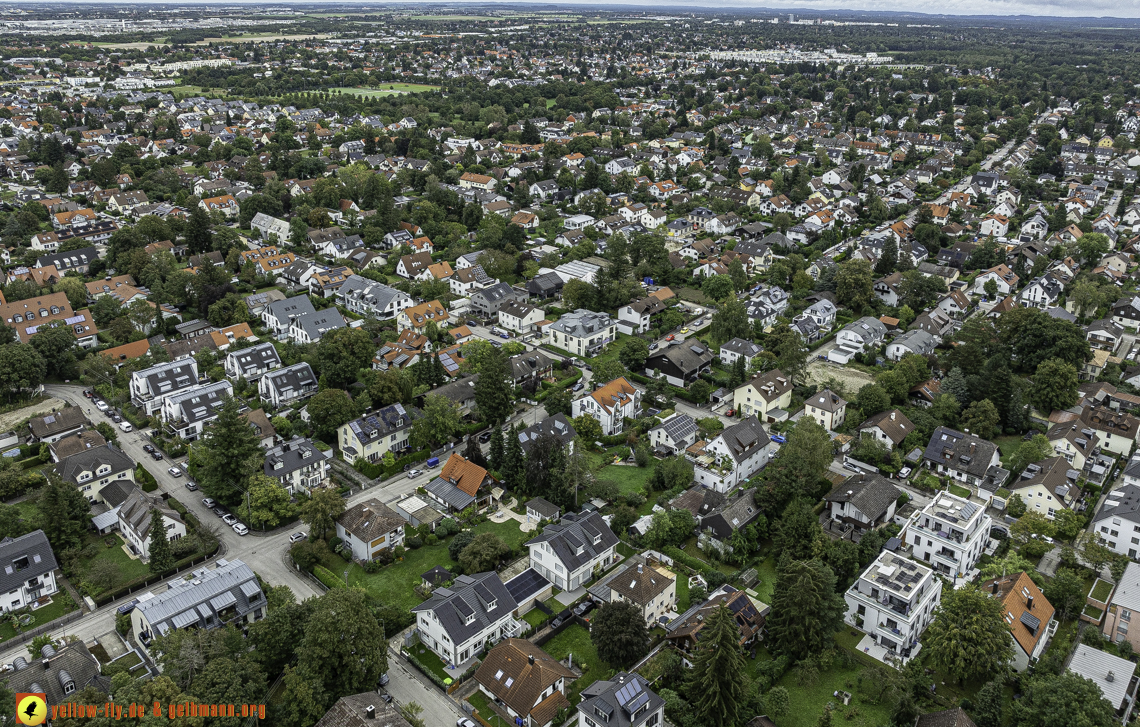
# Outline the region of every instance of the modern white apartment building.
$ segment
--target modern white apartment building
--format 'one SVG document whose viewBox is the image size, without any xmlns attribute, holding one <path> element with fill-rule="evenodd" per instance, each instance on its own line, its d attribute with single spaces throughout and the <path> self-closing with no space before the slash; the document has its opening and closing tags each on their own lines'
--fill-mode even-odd
<svg viewBox="0 0 1140 727">
<path fill-rule="evenodd" d="M 937 571 L 950 578 L 962 577 L 975 567 L 983 553 L 990 531 L 992 520 L 981 505 L 947 492 L 939 492 L 927 506 L 912 516 L 901 536 L 905 543 L 911 546 L 914 557 L 924 561 Z"/>
<path fill-rule="evenodd" d="M 919 640 L 924 630 L 933 621 L 933 614 L 940 600 L 942 584 L 931 569 L 884 550 L 844 595 L 848 609 L 845 622 L 865 632 L 881 647 L 904 658 L 916 655 L 920 645 Z"/>
</svg>

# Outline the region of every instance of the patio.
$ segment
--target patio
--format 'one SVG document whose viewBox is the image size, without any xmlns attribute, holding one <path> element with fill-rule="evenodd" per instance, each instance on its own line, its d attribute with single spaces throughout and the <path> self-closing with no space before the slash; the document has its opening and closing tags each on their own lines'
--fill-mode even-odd
<svg viewBox="0 0 1140 727">
<path fill-rule="evenodd" d="M 921 649 L 921 643 L 914 646 L 909 657 L 902 657 L 896 652 L 888 649 L 875 642 L 871 635 L 864 635 L 857 645 L 857 650 L 873 658 L 877 661 L 896 668 L 900 668 L 908 661 L 916 657 Z"/>
</svg>

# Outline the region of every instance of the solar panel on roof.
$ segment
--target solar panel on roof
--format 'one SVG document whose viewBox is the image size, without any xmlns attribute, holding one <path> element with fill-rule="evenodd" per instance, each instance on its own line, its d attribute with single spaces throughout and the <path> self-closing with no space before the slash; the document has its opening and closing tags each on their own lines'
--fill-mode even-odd
<svg viewBox="0 0 1140 727">
<path fill-rule="evenodd" d="M 644 693 L 640 693 L 632 699 L 625 707 L 631 715 L 635 714 L 636 712 L 647 704 L 649 700 L 648 694 Z"/>
</svg>

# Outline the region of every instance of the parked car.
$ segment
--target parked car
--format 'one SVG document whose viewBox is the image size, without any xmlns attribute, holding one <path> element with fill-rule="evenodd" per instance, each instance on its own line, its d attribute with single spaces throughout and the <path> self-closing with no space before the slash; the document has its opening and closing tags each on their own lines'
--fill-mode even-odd
<svg viewBox="0 0 1140 727">
<path fill-rule="evenodd" d="M 665 340 L 667 341 L 671 341 L 675 340 L 675 336 L 672 334 L 670 334 L 666 336 Z"/>
<path fill-rule="evenodd" d="M 89 388 L 84 390 L 83 393 L 86 398 L 93 399 L 94 395 L 94 394 L 93 390 Z"/>
<path fill-rule="evenodd" d="M 462 718 L 456 721 L 456 727 L 476 727 L 475 723 L 471 719 Z"/>
<path fill-rule="evenodd" d="M 730 409 L 726 412 L 726 416 L 732 417 L 735 416 L 735 409 Z"/>
<path fill-rule="evenodd" d="M 156 450 L 151 452 L 152 459 L 156 461 L 160 461 L 164 459 L 164 457 L 162 453 Z"/>
<path fill-rule="evenodd" d="M 192 480 L 187 480 L 185 484 L 186 488 L 190 491 L 198 491 L 198 485 Z"/>
<path fill-rule="evenodd" d="M 222 521 L 226 524 L 232 526 L 238 522 L 238 518 L 231 513 L 228 513 L 222 517 Z"/>
<path fill-rule="evenodd" d="M 307 534 L 302 532 L 298 532 L 291 535 L 289 539 L 291 543 L 296 543 L 304 540 L 307 538 Z"/>
<path fill-rule="evenodd" d="M 492 432 L 489 430 L 479 435 L 478 440 L 481 443 L 485 443 L 489 442 L 492 436 Z"/>
<path fill-rule="evenodd" d="M 109 415 L 113 422 L 117 424 L 121 423 L 123 420 L 121 416 L 117 413 L 112 413 Z"/>
<path fill-rule="evenodd" d="M 138 599 L 132 599 L 132 600 L 122 605 L 117 608 L 117 613 L 122 614 L 128 614 L 132 612 L 138 603 Z"/>
<path fill-rule="evenodd" d="M 381 700 L 387 704 L 389 704 L 393 701 L 393 697 L 387 693 L 383 693 L 379 695 Z"/>
<path fill-rule="evenodd" d="M 389 681 L 390 681 L 389 677 L 387 673 L 382 674 L 378 683 L 382 687 L 388 685 Z"/>
<path fill-rule="evenodd" d="M 781 444 L 786 443 L 786 437 L 776 434 L 778 435 L 773 435 L 769 438 L 774 442 Z"/>
<path fill-rule="evenodd" d="M 232 525 L 232 529 L 240 536 L 247 535 L 249 531 L 248 527 L 244 523 L 237 522 Z"/>
<path fill-rule="evenodd" d="M 575 606 L 574 613 L 579 616 L 583 616 L 594 608 L 595 604 L 590 600 L 586 600 Z"/>
<path fill-rule="evenodd" d="M 106 412 L 110 410 L 109 405 L 105 402 L 100 400 L 95 402 L 96 407 L 102 412 Z"/>
<path fill-rule="evenodd" d="M 212 508 L 213 513 L 220 518 L 225 516 L 229 512 L 223 507 L 219 505 Z"/>
<path fill-rule="evenodd" d="M 207 497 L 202 499 L 202 503 L 207 509 L 211 509 L 215 507 L 216 503 L 212 498 Z"/>
<path fill-rule="evenodd" d="M 143 450 L 149 454 L 153 454 L 156 450 L 156 448 L 149 444 L 143 444 Z"/>
<path fill-rule="evenodd" d="M 505 339 L 509 339 L 510 337 L 509 333 L 504 332 L 500 332 L 499 334 L 500 338 Z"/>
<path fill-rule="evenodd" d="M 168 469 L 169 474 L 174 477 L 181 477 L 183 473 L 179 467 L 174 466 L 169 468 Z"/>
<path fill-rule="evenodd" d="M 655 350 L 659 347 L 657 342 L 653 342 L 649 344 L 648 349 L 649 350 Z"/>
<path fill-rule="evenodd" d="M 408 471 L 407 477 L 410 479 L 413 479 L 423 474 L 422 470 L 416 469 L 412 469 Z"/>
<path fill-rule="evenodd" d="M 126 421 L 120 421 L 118 423 L 121 430 L 125 432 L 129 432 L 133 430 L 133 427 L 131 423 Z"/>
<path fill-rule="evenodd" d="M 552 628 L 556 628 L 562 625 L 563 621 L 562 617 L 560 616 L 555 618 L 552 622 Z"/>
<path fill-rule="evenodd" d="M 583 389 L 584 385 L 580 382 L 578 382 L 572 387 L 572 391 L 577 392 Z"/>
</svg>

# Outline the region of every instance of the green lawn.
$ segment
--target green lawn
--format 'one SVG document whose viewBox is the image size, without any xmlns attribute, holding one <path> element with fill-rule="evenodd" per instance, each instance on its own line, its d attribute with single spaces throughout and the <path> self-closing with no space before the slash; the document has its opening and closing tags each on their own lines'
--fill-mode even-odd
<svg viewBox="0 0 1140 727">
<path fill-rule="evenodd" d="M 968 499 L 972 494 L 970 490 L 959 485 L 954 484 L 950 484 L 948 489 L 950 493 L 962 498 Z"/>
<path fill-rule="evenodd" d="M 992 440 L 999 447 L 1000 456 L 1003 466 L 1007 462 L 1008 458 L 1015 453 L 1022 443 L 1022 438 L 1018 435 L 1011 435 L 996 438 Z"/>
<path fill-rule="evenodd" d="M 98 551 L 95 557 L 82 563 L 80 567 L 84 574 L 96 563 L 103 561 L 110 561 L 119 567 L 119 577 L 116 585 L 124 584 L 136 579 L 144 578 L 149 575 L 149 567 L 140 560 L 131 558 L 123 549 L 123 539 L 118 535 L 98 536 L 90 533 L 87 537 L 87 543 L 95 545 Z M 104 542 L 104 538 L 112 539 L 115 544 L 108 548 Z M 80 581 L 84 580 L 81 573 Z"/>
<path fill-rule="evenodd" d="M 1102 603 L 1106 603 L 1112 591 L 1112 585 L 1108 582 L 1098 578 L 1095 583 L 1089 595 L 1092 599 Z"/>
<path fill-rule="evenodd" d="M 676 579 L 676 588 L 677 604 L 676 608 L 679 613 L 684 613 L 691 606 L 689 598 L 690 591 L 688 583 L 688 576 L 681 573 L 675 573 Z"/>
<path fill-rule="evenodd" d="M 640 468 L 635 466 L 615 465 L 607 465 L 597 472 L 597 479 L 611 481 L 617 484 L 620 492 L 624 495 L 647 490 L 646 484 L 654 472 L 651 467 Z"/>
<path fill-rule="evenodd" d="M 600 679 L 607 679 L 616 672 L 599 658 L 586 628 L 575 623 L 558 634 L 544 645 L 543 649 L 551 656 L 559 660 L 566 659 L 569 654 L 573 654 L 573 665 L 583 671 L 583 676 L 574 682 L 567 697 L 572 705 L 576 705 L 580 691 L 585 687 Z"/>
<path fill-rule="evenodd" d="M 416 644 L 411 648 L 417 660 L 438 676 L 442 680 L 452 679 L 459 674 L 453 670 L 446 669 L 446 666 L 438 656 L 424 645 L 420 644 Z"/>
<path fill-rule="evenodd" d="M 349 584 L 359 585 L 386 603 L 409 609 L 419 604 L 421 600 L 413 588 L 421 582 L 421 575 L 437 565 L 453 571 L 457 564 L 451 559 L 447 548 L 450 538 L 433 546 L 426 546 L 405 552 L 404 559 L 383 568 L 378 573 L 368 574 L 357 564 L 349 565 Z M 511 548 L 517 548 L 531 536 L 519 530 L 519 522 L 512 520 L 501 523 L 484 522 L 475 528 L 474 533 L 494 532 Z M 345 565 L 338 556 L 333 563 L 324 565 L 338 575 L 343 574 Z"/>
<path fill-rule="evenodd" d="M 760 578 L 760 582 L 756 585 L 754 589 L 757 593 L 757 597 L 763 602 L 767 604 L 771 604 L 775 581 L 777 576 L 775 558 L 773 557 L 767 557 L 760 563 L 754 566 Z"/>
<path fill-rule="evenodd" d="M 484 693 L 477 690 L 466 700 L 474 707 L 481 718 L 493 727 L 515 727 L 501 718 L 489 705 L 489 701 Z"/>
<path fill-rule="evenodd" d="M 32 612 L 36 620 L 28 628 L 33 628 L 43 625 L 77 609 L 76 605 L 67 590 L 61 590 L 52 596 L 52 603 Z M 6 621 L 0 628 L 0 642 L 7 640 L 16 635 L 14 628 Z"/>
<path fill-rule="evenodd" d="M 407 83 L 390 83 L 377 88 L 339 87 L 328 89 L 333 93 L 340 93 L 361 96 L 368 98 L 381 97 L 405 93 L 414 93 L 438 90 L 441 86 Z"/>
<path fill-rule="evenodd" d="M 815 727 L 828 703 L 834 704 L 833 723 L 858 727 L 875 727 L 888 723 L 890 712 L 890 704 L 873 704 L 867 701 L 867 696 L 858 690 L 859 679 L 864 669 L 860 664 L 855 663 L 848 667 L 834 665 L 828 669 L 820 672 L 817 683 L 800 684 L 797 670 L 791 670 L 777 683 L 787 689 L 794 709 L 787 715 L 773 721 L 780 727 Z M 850 705 L 845 706 L 833 696 L 836 691 L 848 691 L 854 695 Z"/>
</svg>

